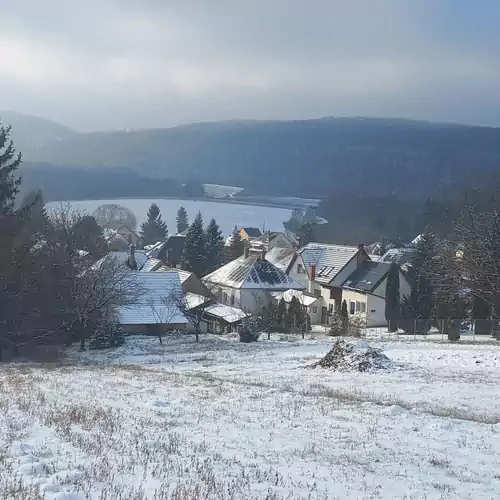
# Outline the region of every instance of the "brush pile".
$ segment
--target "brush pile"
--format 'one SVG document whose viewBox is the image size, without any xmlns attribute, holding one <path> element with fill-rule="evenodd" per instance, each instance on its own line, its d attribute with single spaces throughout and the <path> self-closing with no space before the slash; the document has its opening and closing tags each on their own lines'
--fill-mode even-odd
<svg viewBox="0 0 500 500">
<path fill-rule="evenodd" d="M 379 349 L 374 348 L 364 341 L 339 339 L 335 343 L 332 349 L 321 360 L 309 366 L 312 368 L 324 368 L 342 372 L 357 371 L 363 372 L 367 371 L 384 370 L 390 369 L 394 363 Z"/>
</svg>

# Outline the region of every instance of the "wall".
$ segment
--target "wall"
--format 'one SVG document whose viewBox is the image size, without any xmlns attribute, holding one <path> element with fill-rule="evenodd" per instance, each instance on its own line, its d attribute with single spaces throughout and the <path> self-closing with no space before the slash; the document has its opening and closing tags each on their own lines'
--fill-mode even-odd
<svg viewBox="0 0 500 500">
<path fill-rule="evenodd" d="M 341 287 L 343 284 L 352 273 L 352 272 L 358 268 L 358 255 L 357 253 L 339 273 L 331 283 L 331 286 Z M 361 251 L 360 260 L 363 261 L 370 260 L 364 251 Z"/>
<path fill-rule="evenodd" d="M 368 298 L 367 309 L 367 327 L 380 327 L 387 326 L 387 322 L 385 316 L 385 298 L 370 294 L 366 296 Z"/>
<path fill-rule="evenodd" d="M 411 288 L 408 282 L 402 272 L 400 271 L 399 275 L 400 283 L 400 299 L 407 295 L 411 294 Z M 385 278 L 377 287 L 372 294 L 385 298 L 386 292 L 387 278 Z"/>
</svg>

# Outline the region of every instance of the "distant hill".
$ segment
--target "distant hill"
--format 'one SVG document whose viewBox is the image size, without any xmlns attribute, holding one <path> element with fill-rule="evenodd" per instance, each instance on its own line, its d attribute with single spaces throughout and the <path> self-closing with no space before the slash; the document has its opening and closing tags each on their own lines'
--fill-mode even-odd
<svg viewBox="0 0 500 500">
<path fill-rule="evenodd" d="M 53 145 L 60 141 L 65 141 L 78 135 L 78 133 L 70 128 L 53 121 L 39 117 L 27 115 L 11 111 L 4 111 L 0 110 L 0 122 L 5 125 L 12 125 L 12 139 L 14 140 L 17 150 L 22 152 L 26 155 L 36 155 L 36 151 L 41 147 L 49 143 Z"/>
<path fill-rule="evenodd" d="M 500 129 L 405 120 L 352 118 L 326 118 L 300 121 L 238 121 L 196 124 L 165 129 L 107 132 L 84 134 L 69 133 L 65 136 L 25 150 L 25 159 L 67 167 L 104 168 L 124 168 L 151 178 L 168 178 L 181 182 L 191 179 L 204 183 L 232 185 L 245 188 L 245 193 L 263 195 L 293 195 L 311 197 L 340 195 L 347 197 L 393 196 L 406 199 L 421 199 L 439 194 L 441 190 L 466 183 L 479 173 L 500 172 Z"/>
</svg>

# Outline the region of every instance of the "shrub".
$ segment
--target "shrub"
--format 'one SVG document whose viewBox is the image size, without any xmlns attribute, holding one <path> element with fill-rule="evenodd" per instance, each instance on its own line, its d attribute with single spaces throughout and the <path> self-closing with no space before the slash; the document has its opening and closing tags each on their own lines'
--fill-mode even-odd
<svg viewBox="0 0 500 500">
<path fill-rule="evenodd" d="M 259 339 L 260 335 L 259 328 L 260 330 L 260 322 L 258 318 L 251 316 L 244 319 L 241 324 L 239 330 L 239 336 L 240 342 L 248 343 L 255 342 Z"/>
<path fill-rule="evenodd" d="M 89 341 L 89 347 L 92 349 L 102 349 L 112 347 L 117 347 L 123 345 L 125 342 L 124 332 L 120 325 L 108 320 L 103 320 L 98 322 L 94 331 L 91 335 Z"/>
</svg>

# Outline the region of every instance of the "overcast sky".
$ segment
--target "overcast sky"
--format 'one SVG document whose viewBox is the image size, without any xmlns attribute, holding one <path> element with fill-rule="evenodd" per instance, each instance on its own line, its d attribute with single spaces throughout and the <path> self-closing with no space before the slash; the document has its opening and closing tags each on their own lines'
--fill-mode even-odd
<svg viewBox="0 0 500 500">
<path fill-rule="evenodd" d="M 500 126 L 500 0 L 84 0 L 0 0 L 0 108 L 44 116 L 82 130 L 170 126 L 187 122 L 238 118 L 285 119 L 325 116 L 397 116 Z"/>
</svg>

